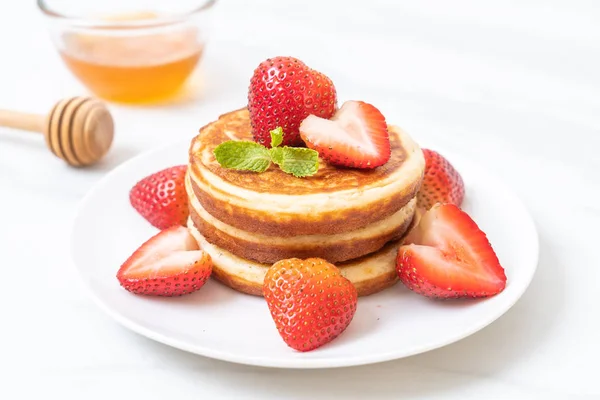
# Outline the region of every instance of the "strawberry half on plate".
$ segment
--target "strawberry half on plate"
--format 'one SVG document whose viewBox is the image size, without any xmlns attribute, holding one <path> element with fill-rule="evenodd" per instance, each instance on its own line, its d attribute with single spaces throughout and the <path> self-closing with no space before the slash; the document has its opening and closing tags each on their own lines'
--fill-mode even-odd
<svg viewBox="0 0 600 400">
<path fill-rule="evenodd" d="M 364 169 L 371 169 L 381 166 L 389 161 L 391 154 L 391 147 L 385 118 L 377 108 L 370 104 L 360 101 L 346 101 L 330 120 L 310 115 L 303 120 L 300 126 L 300 135 L 308 147 L 318 152 L 321 157 L 331 165 Z"/>
<path fill-rule="evenodd" d="M 492 296 L 504 290 L 507 278 L 503 269 L 486 235 L 471 218 L 468 214 L 455 205 L 438 203 L 422 216 L 418 226 L 409 234 L 399 250 L 397 260 L 397 270 L 400 280 L 412 291 L 431 298 L 457 298 L 468 297 L 475 298 Z"/>
<path fill-rule="evenodd" d="M 206 282 L 212 271 L 212 261 L 209 255 L 200 249 L 194 238 L 185 227 L 175 226 L 162 231 L 141 245 L 122 265 L 117 273 L 117 277 L 122 287 L 135 294 L 157 296 L 179 296 L 199 290 Z"/>
</svg>

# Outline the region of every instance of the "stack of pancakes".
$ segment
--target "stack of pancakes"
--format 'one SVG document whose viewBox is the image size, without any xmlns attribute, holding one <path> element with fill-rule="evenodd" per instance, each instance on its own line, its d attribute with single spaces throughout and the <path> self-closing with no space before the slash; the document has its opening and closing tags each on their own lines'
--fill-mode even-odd
<svg viewBox="0 0 600 400">
<path fill-rule="evenodd" d="M 186 182 L 190 211 L 188 226 L 204 250 L 211 255 L 213 262 L 213 276 L 225 284 L 239 291 L 255 295 L 262 295 L 262 283 L 267 270 L 272 264 L 282 259 L 320 257 L 338 266 L 342 272 L 357 288 L 359 295 L 372 294 L 396 283 L 395 260 L 398 246 L 415 221 L 416 195 L 421 185 L 425 163 L 420 147 L 404 132 L 396 126 L 388 126 L 392 151 L 390 160 L 384 165 L 372 170 L 345 169 L 331 166 L 321 160 L 318 173 L 310 177 L 298 178 L 283 172 L 274 164 L 262 173 L 222 168 L 215 159 L 213 151 L 220 143 L 230 140 L 252 140 L 248 110 L 241 109 L 221 116 L 218 120 L 202 128 L 191 144 L 189 152 L 189 164 Z"/>
</svg>

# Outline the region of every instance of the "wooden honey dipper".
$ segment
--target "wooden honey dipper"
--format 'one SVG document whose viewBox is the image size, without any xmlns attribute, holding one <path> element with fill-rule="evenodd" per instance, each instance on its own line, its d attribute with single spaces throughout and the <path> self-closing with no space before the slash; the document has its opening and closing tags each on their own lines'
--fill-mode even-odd
<svg viewBox="0 0 600 400">
<path fill-rule="evenodd" d="M 76 167 L 92 165 L 101 159 L 108 151 L 112 143 L 114 134 L 114 123 L 110 113 L 103 103 L 95 99 L 86 97 L 74 97 L 61 100 L 54 106 L 47 116 L 4 110 L 0 110 L 0 126 L 4 126 L 36 132 L 43 132 L 47 146 L 53 154 L 62 159 L 70 165 Z"/>
</svg>

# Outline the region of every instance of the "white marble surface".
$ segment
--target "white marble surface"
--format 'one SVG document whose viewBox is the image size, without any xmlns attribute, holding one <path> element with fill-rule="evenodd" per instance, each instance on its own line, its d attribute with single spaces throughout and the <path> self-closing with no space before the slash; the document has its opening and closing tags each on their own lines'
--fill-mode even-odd
<svg viewBox="0 0 600 400">
<path fill-rule="evenodd" d="M 351 398 L 473 399 L 600 398 L 598 359 L 600 355 L 600 256 L 597 247 L 600 212 L 600 6 L 596 0 L 424 1 L 347 1 L 341 4 L 316 0 L 270 1 L 222 0 L 215 11 L 215 32 L 202 66 L 202 95 L 193 101 L 168 107 L 127 107 L 111 105 L 118 128 L 114 150 L 103 165 L 91 170 L 71 170 L 48 154 L 38 136 L 0 128 L 0 312 L 0 399 L 80 398 L 181 398 L 329 399 L 336 395 Z M 69 261 L 67 240 L 70 218 L 80 198 L 106 172 L 140 152 L 191 135 L 219 113 L 244 104 L 248 80 L 255 65 L 268 55 L 293 54 L 333 78 L 341 98 L 363 99 L 378 104 L 385 114 L 417 137 L 433 140 L 484 165 L 510 182 L 532 212 L 540 233 L 541 251 L 539 269 L 529 289 L 512 310 L 484 330 L 449 347 L 406 359 L 365 367 L 318 371 L 291 371 L 254 368 L 207 359 L 178 351 L 131 333 L 104 315 L 89 299 Z M 63 66 L 52 47 L 33 1 L 0 1 L 0 108 L 17 108 L 44 113 L 58 98 L 86 93 Z"/>
</svg>

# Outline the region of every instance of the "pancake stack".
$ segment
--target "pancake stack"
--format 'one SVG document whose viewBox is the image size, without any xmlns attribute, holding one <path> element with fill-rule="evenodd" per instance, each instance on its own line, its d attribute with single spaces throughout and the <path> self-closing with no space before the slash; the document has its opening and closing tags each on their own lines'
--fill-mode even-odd
<svg viewBox="0 0 600 400">
<path fill-rule="evenodd" d="M 213 276 L 233 289 L 253 295 L 261 295 L 264 276 L 271 265 L 281 259 L 320 257 L 338 266 L 342 272 L 357 288 L 359 295 L 368 295 L 387 288 L 396 282 L 395 259 L 398 247 L 416 219 L 416 195 L 421 185 L 425 163 L 421 149 L 404 131 L 394 126 L 388 126 L 392 152 L 390 159 L 385 165 L 371 170 L 344 169 L 331 166 L 320 160 L 319 172 L 311 177 L 297 178 L 282 171 L 274 165 L 262 173 L 222 168 L 215 158 L 212 151 L 220 144 L 229 140 L 252 140 L 249 112 L 245 108 L 228 113 L 201 129 L 190 145 L 186 188 L 189 198 L 190 216 L 187 225 L 204 250 L 211 255 L 213 262 Z"/>
</svg>

